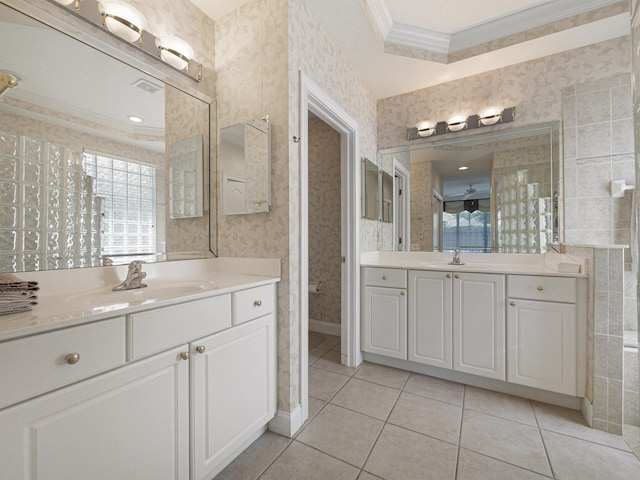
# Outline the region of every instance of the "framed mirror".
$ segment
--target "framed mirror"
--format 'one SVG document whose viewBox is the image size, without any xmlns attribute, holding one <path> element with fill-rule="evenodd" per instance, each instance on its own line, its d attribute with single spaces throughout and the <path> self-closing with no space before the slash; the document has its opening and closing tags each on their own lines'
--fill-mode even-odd
<svg viewBox="0 0 640 480">
<path fill-rule="evenodd" d="M 379 170 L 377 165 L 368 159 L 364 158 L 362 162 L 362 218 L 373 220 L 378 220 L 380 217 L 380 193 Z"/>
<path fill-rule="evenodd" d="M 221 200 L 222 204 L 222 214 L 227 215 L 246 214 L 268 212 L 271 204 L 271 167 L 270 158 L 271 154 L 269 116 L 265 116 L 261 119 L 256 119 L 220 129 L 220 136 Z"/>
<path fill-rule="evenodd" d="M 448 251 L 457 248 L 472 252 L 519 253 L 545 253 L 548 243 L 561 241 L 563 201 L 560 174 L 562 170 L 559 143 L 559 126 L 556 122 L 423 143 L 379 151 L 382 161 L 396 160 L 410 165 L 410 251 Z"/>
<path fill-rule="evenodd" d="M 204 181 L 217 170 L 210 162 L 215 147 L 209 139 L 215 112 L 210 98 L 189 88 L 179 88 L 150 66 L 132 65 L 117 59 L 119 49 L 100 51 L 101 41 L 60 20 L 50 18 L 54 28 L 2 3 L 0 7 L 0 73 L 9 72 L 18 79 L 18 85 L 6 91 L 0 100 L 0 271 L 7 272 L 68 268 L 126 263 L 134 259 L 149 261 L 210 256 L 215 252 L 216 208 L 209 208 L 209 201 L 199 201 L 198 216 L 173 215 L 171 204 L 178 194 L 170 196 L 175 183 L 170 184 L 169 167 L 172 157 L 183 159 L 190 139 L 197 138 L 188 155 L 196 154 L 195 166 L 199 178 L 187 185 L 182 177 L 183 211 L 190 208 L 191 187 L 203 199 L 216 199 L 215 182 Z M 73 38 L 72 34 L 81 35 L 84 41 Z"/>
</svg>

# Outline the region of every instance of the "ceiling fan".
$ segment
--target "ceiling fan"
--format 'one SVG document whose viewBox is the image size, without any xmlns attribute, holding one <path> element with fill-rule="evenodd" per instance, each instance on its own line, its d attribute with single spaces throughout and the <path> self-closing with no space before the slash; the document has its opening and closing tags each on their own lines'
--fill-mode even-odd
<svg viewBox="0 0 640 480">
<path fill-rule="evenodd" d="M 473 184 L 469 184 L 469 188 L 468 188 L 463 192 L 450 195 L 450 197 L 458 197 L 462 196 L 464 200 L 465 199 L 470 195 L 471 195 L 477 192 L 477 188 L 476 190 L 473 186 Z"/>
</svg>

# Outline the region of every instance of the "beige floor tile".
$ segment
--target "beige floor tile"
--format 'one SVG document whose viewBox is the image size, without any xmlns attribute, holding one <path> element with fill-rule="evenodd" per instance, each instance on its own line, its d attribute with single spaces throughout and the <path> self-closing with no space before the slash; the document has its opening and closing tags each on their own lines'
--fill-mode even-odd
<svg viewBox="0 0 640 480">
<path fill-rule="evenodd" d="M 379 419 L 383 421 L 387 419 L 400 393 L 399 390 L 394 389 L 355 378 L 351 378 L 346 384 L 331 401 L 332 404 L 338 405 Z"/>
<path fill-rule="evenodd" d="M 455 474 L 457 451 L 457 447 L 448 443 L 388 424 L 386 424 L 363 470 L 388 480 L 453 480 Z"/>
<path fill-rule="evenodd" d="M 397 402 L 387 422 L 457 445 L 459 443 L 462 408 L 435 400 L 403 392 Z"/>
<path fill-rule="evenodd" d="M 404 391 L 452 404 L 462 407 L 464 395 L 464 385 L 446 380 L 434 377 L 412 373 L 405 386 Z"/>
<path fill-rule="evenodd" d="M 313 367 L 324 369 L 336 373 L 344 375 L 351 376 L 356 372 L 357 368 L 348 367 L 341 364 L 341 355 L 339 351 L 331 350 L 324 355 L 318 360 L 314 363 Z"/>
<path fill-rule="evenodd" d="M 458 461 L 457 475 L 456 480 L 478 480 L 482 479 L 503 480 L 542 480 L 550 478 L 521 468 L 465 449 L 460 449 Z"/>
<path fill-rule="evenodd" d="M 326 334 L 322 334 L 323 336 L 323 340 L 317 346 L 321 347 L 322 348 L 332 349 L 341 344 L 341 340 L 339 336 L 335 336 Z"/>
<path fill-rule="evenodd" d="M 324 341 L 325 335 L 317 332 L 308 331 L 308 346 L 309 350 L 316 348 L 319 345 Z"/>
<path fill-rule="evenodd" d="M 309 376 L 308 380 L 309 396 L 322 400 L 327 401 L 349 380 L 349 377 L 313 367 L 309 367 Z"/>
<path fill-rule="evenodd" d="M 380 480 L 380 477 L 375 476 L 367 472 L 363 471 L 362 471 L 359 476 L 357 480 Z"/>
<path fill-rule="evenodd" d="M 267 431 L 252 444 L 240 455 L 220 473 L 214 478 L 217 480 L 251 480 L 256 479 L 287 446 L 291 441 L 287 438 L 271 432 Z"/>
<path fill-rule="evenodd" d="M 357 378 L 400 390 L 405 384 L 409 376 L 409 372 L 385 366 L 364 362 L 354 375 Z"/>
<path fill-rule="evenodd" d="M 327 402 L 311 397 L 310 396 L 308 400 L 309 404 L 308 406 L 309 410 L 309 418 L 313 418 L 324 406 Z"/>
<path fill-rule="evenodd" d="M 382 428 L 384 423 L 375 419 L 340 407 L 329 404 L 320 412 L 298 436 L 297 440 L 357 467 L 363 466 Z"/>
<path fill-rule="evenodd" d="M 325 348 L 320 347 L 316 347 L 308 351 L 310 352 L 309 353 L 308 364 L 310 366 L 315 364 L 320 358 L 327 354 L 330 350 Z"/>
<path fill-rule="evenodd" d="M 548 431 L 542 431 L 543 437 L 555 476 L 564 480 L 580 479 L 627 480 L 640 478 L 640 461 L 633 453 L 624 451 L 572 437 Z"/>
<path fill-rule="evenodd" d="M 355 480 L 359 473 L 358 469 L 341 461 L 294 440 L 260 479 L 263 480 Z"/>
<path fill-rule="evenodd" d="M 587 425 L 580 411 L 560 407 L 536 402 L 533 402 L 533 406 L 538 422 L 540 428 L 558 433 L 575 437 L 585 440 L 620 449 L 630 451 L 629 447 L 621 436 L 616 435 L 599 430 L 591 428 Z"/>
<path fill-rule="evenodd" d="M 469 386 L 467 386 L 465 392 L 464 407 L 470 409 L 497 416 L 533 426 L 538 426 L 530 400 L 501 393 Z"/>
<path fill-rule="evenodd" d="M 538 428 L 470 410 L 464 410 L 463 417 L 461 440 L 460 446 L 511 464 L 549 476 L 551 472 Z"/>
</svg>

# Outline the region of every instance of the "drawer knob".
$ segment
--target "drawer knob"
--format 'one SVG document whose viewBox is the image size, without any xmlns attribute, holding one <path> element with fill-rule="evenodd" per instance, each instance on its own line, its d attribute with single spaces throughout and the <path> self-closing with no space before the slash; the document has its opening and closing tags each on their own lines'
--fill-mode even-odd
<svg viewBox="0 0 640 480">
<path fill-rule="evenodd" d="M 459 278 L 459 274 L 455 273 L 457 274 L 454 274 L 454 276 L 456 279 Z"/>
<path fill-rule="evenodd" d="M 446 278 L 451 278 L 452 275 L 449 273 L 447 273 L 446 276 Z"/>
<path fill-rule="evenodd" d="M 254 306 L 258 307 L 262 306 L 262 302 L 261 300 L 257 300 L 255 301 L 254 302 Z"/>
<path fill-rule="evenodd" d="M 544 286 L 542 285 L 538 285 L 537 288 L 538 291 L 542 291 L 544 290 Z"/>
<path fill-rule="evenodd" d="M 180 353 L 180 358 L 184 360 L 188 360 L 190 357 L 190 356 L 189 352 L 184 352 Z"/>
<path fill-rule="evenodd" d="M 387 276 L 385 275 L 383 275 L 382 278 L 382 280 L 387 280 Z"/>
<path fill-rule="evenodd" d="M 206 348 L 204 345 L 200 345 L 196 347 L 196 351 L 201 354 L 205 352 Z"/>
<path fill-rule="evenodd" d="M 80 354 L 76 352 L 72 353 L 70 353 L 65 356 L 65 362 L 70 365 L 73 365 L 79 362 L 80 358 Z"/>
<path fill-rule="evenodd" d="M 401 291 L 400 294 L 402 296 L 406 295 L 405 294 L 405 291 Z"/>
<path fill-rule="evenodd" d="M 516 302 L 512 301 L 510 302 L 510 306 L 515 306 L 516 304 Z"/>
</svg>

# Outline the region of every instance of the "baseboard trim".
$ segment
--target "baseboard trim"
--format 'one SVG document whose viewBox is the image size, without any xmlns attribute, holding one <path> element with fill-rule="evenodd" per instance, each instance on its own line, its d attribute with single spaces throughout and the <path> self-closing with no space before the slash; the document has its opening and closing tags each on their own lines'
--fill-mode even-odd
<svg viewBox="0 0 640 480">
<path fill-rule="evenodd" d="M 593 406 L 586 397 L 582 398 L 581 405 L 581 411 L 585 420 L 590 427 L 593 427 Z"/>
<path fill-rule="evenodd" d="M 303 423 L 301 405 L 297 405 L 292 412 L 287 412 L 280 410 L 278 410 L 274 418 L 269 423 L 269 430 L 279 434 L 290 438 L 294 436 L 301 427 Z"/>
<path fill-rule="evenodd" d="M 341 336 L 341 324 L 309 319 L 308 323 L 308 327 L 309 331 L 331 335 L 337 336 Z"/>
</svg>

